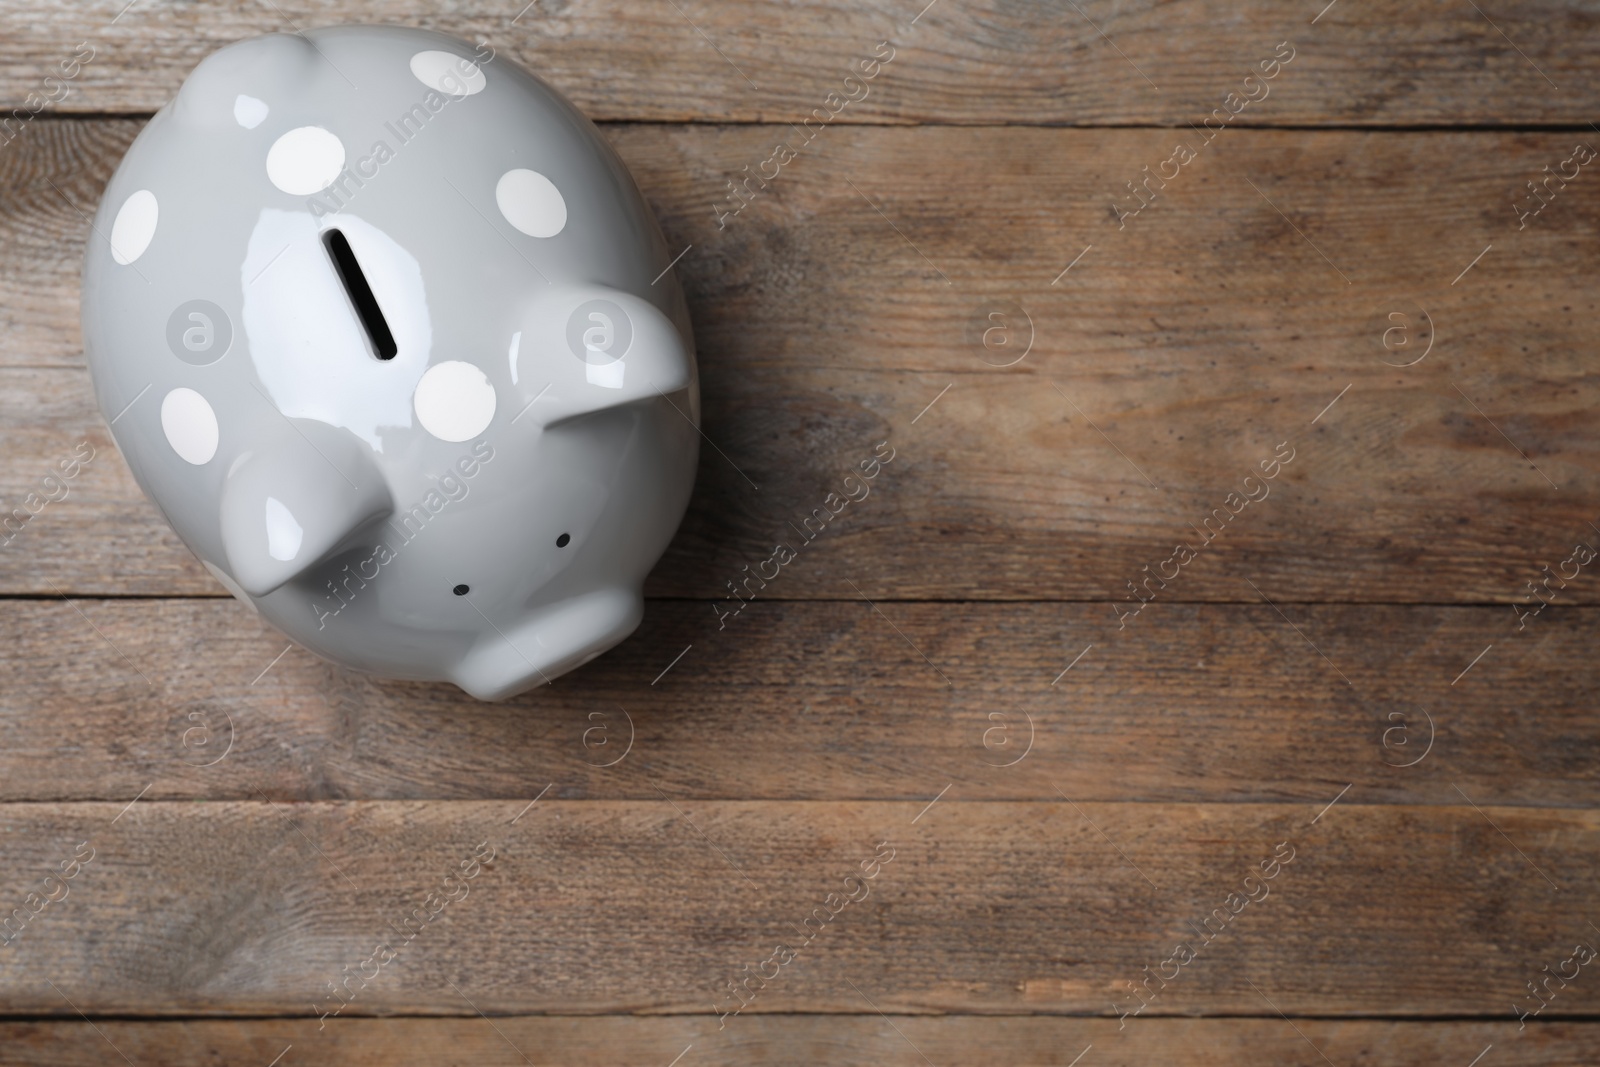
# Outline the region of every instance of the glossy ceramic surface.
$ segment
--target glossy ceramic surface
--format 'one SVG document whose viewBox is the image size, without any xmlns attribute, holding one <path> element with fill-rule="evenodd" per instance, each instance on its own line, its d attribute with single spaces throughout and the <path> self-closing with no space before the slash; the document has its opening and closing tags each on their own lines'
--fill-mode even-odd
<svg viewBox="0 0 1600 1067">
<path fill-rule="evenodd" d="M 660 233 L 632 178 L 592 124 L 554 90 L 504 57 L 441 34 L 394 27 L 342 27 L 241 41 L 205 59 L 135 141 L 106 190 L 86 252 L 83 294 L 84 343 L 100 407 L 139 484 L 214 576 L 298 642 L 329 659 L 389 677 L 451 681 L 483 700 L 508 697 L 575 667 L 622 640 L 642 618 L 642 582 L 677 528 L 692 488 L 698 445 L 698 387 L 687 312 Z"/>
</svg>

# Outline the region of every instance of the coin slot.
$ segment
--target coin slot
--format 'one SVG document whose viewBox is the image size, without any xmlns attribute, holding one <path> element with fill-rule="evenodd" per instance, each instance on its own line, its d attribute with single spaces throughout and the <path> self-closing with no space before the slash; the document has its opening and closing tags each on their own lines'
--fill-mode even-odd
<svg viewBox="0 0 1600 1067">
<path fill-rule="evenodd" d="M 398 351 L 397 344 L 360 265 L 345 235 L 337 229 L 331 229 L 324 236 L 324 241 L 354 308 L 362 322 L 377 358 L 386 361 L 394 358 Z"/>
</svg>

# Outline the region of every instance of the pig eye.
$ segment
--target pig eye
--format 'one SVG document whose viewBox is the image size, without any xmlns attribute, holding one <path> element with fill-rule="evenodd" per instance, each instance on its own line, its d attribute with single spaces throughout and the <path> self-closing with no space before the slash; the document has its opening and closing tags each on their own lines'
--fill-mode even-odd
<svg viewBox="0 0 1600 1067">
<path fill-rule="evenodd" d="M 338 229 L 331 229 L 324 236 L 324 240 L 351 301 L 364 326 L 377 359 L 388 361 L 397 354 L 397 344 L 347 238 Z"/>
<path fill-rule="evenodd" d="M 557 538 L 556 543 L 558 548 L 564 548 L 569 544 L 571 539 L 569 533 L 563 533 Z"/>
<path fill-rule="evenodd" d="M 464 596 L 468 594 L 470 590 L 469 586 L 465 584 L 457 584 L 452 591 L 456 596 Z"/>
</svg>

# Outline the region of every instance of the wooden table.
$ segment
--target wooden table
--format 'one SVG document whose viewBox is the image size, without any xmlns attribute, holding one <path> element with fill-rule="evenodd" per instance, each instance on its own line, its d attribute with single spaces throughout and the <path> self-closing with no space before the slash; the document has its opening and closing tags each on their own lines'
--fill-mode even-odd
<svg viewBox="0 0 1600 1067">
<path fill-rule="evenodd" d="M 0 2 L 0 99 L 19 108 L 61 61 L 91 50 L 69 90 L 0 149 L 0 504 L 56 496 L 0 547 L 0 912 L 26 919 L 0 953 L 0 1062 L 66 1064 L 1121 1064 L 1550 1065 L 1600 1062 L 1600 975 L 1574 947 L 1600 945 L 1600 725 L 1596 721 L 1600 516 L 1596 333 L 1600 174 L 1574 160 L 1575 145 L 1598 145 L 1600 6 L 1575 0 L 1137 2 L 784 4 L 694 0 L 345 5 L 337 18 L 428 26 L 488 41 L 556 84 L 602 124 L 661 218 L 696 318 L 707 438 L 691 513 L 653 577 L 642 630 L 593 664 L 510 704 L 480 705 L 448 686 L 379 682 L 317 661 L 223 594 L 136 489 L 90 396 L 76 319 L 86 217 L 130 140 L 204 54 L 235 38 L 329 21 L 309 3 Z M 877 450 L 894 458 L 749 604 L 728 591 Z M 733 215 L 727 182 L 758 171 L 781 140 L 800 150 Z"/>
</svg>

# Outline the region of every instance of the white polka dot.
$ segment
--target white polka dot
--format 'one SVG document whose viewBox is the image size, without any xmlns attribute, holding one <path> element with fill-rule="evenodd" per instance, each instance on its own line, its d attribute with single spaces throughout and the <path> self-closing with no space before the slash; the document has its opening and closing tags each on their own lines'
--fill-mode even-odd
<svg viewBox="0 0 1600 1067">
<path fill-rule="evenodd" d="M 234 117 L 239 125 L 247 129 L 253 129 L 266 119 L 270 109 L 264 101 L 248 95 L 241 94 L 236 97 L 233 111 Z"/>
<path fill-rule="evenodd" d="M 134 262 L 145 252 L 154 236 L 157 226 L 159 210 L 156 197 L 150 190 L 140 190 L 130 195 L 119 210 L 113 224 L 110 238 L 111 252 L 115 262 L 124 265 Z"/>
<path fill-rule="evenodd" d="M 483 372 L 475 365 L 460 361 L 448 361 L 430 367 L 419 381 L 414 394 L 414 405 L 420 424 L 433 436 L 448 442 L 462 442 L 477 436 L 490 424 L 496 408 L 496 393 Z"/>
<path fill-rule="evenodd" d="M 161 408 L 161 420 L 164 433 L 175 452 L 189 464 L 202 465 L 212 459 L 217 450 L 219 439 L 218 421 L 211 406 L 202 395 L 192 389 L 180 387 L 169 392 L 164 399 Z"/>
<path fill-rule="evenodd" d="M 482 91 L 486 85 L 485 77 L 477 65 L 470 60 L 445 51 L 423 51 L 415 54 L 410 61 L 410 69 L 416 78 L 430 88 L 458 97 L 465 97 Z"/>
<path fill-rule="evenodd" d="M 541 238 L 551 237 L 561 232 L 567 220 L 567 209 L 561 193 L 549 179 L 537 172 L 525 169 L 515 169 L 505 173 L 499 180 L 496 187 L 496 199 L 503 216 L 519 231 L 530 236 Z"/>
<path fill-rule="evenodd" d="M 346 154 L 343 145 L 334 134 L 319 126 L 304 126 L 289 131 L 278 138 L 269 151 L 266 160 L 267 173 L 273 185 L 285 193 L 298 196 L 312 195 L 332 184 L 343 168 Z"/>
<path fill-rule="evenodd" d="M 265 502 L 265 522 L 268 540 L 268 552 L 273 559 L 286 562 L 295 559 L 301 546 L 303 538 L 303 530 L 285 504 L 270 495 Z"/>
</svg>

